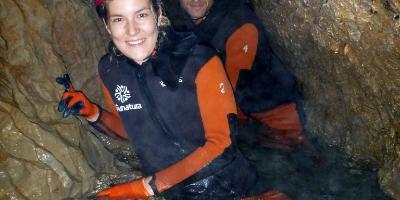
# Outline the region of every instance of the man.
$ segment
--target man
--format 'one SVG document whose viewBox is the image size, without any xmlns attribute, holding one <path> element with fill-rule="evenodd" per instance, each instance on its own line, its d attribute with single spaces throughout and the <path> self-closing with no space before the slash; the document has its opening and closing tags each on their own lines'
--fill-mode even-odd
<svg viewBox="0 0 400 200">
<path fill-rule="evenodd" d="M 234 89 L 239 111 L 241 111 L 239 118 L 254 119 L 268 126 L 270 130 L 265 131 L 263 144 L 270 147 L 293 150 L 305 141 L 302 131 L 303 114 L 300 115 L 300 94 L 296 79 L 285 67 L 279 59 L 273 52 L 267 40 L 265 32 L 260 21 L 251 8 L 250 4 L 245 0 L 178 0 L 164 0 L 167 14 L 176 30 L 181 31 L 193 31 L 201 43 L 213 47 L 223 60 L 229 79 Z"/>
</svg>

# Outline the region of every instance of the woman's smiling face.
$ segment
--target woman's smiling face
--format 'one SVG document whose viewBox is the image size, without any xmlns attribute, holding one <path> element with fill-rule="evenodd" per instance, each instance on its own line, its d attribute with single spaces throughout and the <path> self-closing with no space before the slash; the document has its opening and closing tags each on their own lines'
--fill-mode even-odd
<svg viewBox="0 0 400 200">
<path fill-rule="evenodd" d="M 107 2 L 107 6 L 108 18 L 106 27 L 111 36 L 112 40 L 118 49 L 126 56 L 130 58 L 139 64 L 141 64 L 149 58 L 156 46 L 158 33 L 157 26 L 156 17 L 150 0 L 112 0 Z"/>
</svg>

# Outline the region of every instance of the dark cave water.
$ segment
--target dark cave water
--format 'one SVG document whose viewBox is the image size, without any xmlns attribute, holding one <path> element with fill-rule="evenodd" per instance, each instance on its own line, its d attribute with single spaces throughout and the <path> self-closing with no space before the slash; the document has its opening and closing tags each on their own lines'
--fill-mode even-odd
<svg viewBox="0 0 400 200">
<path fill-rule="evenodd" d="M 261 178 L 270 186 L 272 190 L 283 192 L 289 196 L 294 200 L 390 200 L 379 187 L 377 173 L 376 169 L 365 164 L 357 164 L 345 159 L 341 153 L 336 149 L 322 144 L 317 141 L 311 142 L 314 150 L 305 149 L 291 152 L 263 147 L 259 142 L 259 137 L 266 128 L 254 121 L 245 123 L 239 124 L 238 145 L 241 151 L 258 172 Z M 137 178 L 132 176 L 132 174 L 137 174 L 139 169 L 130 168 L 129 166 L 138 166 L 131 163 L 138 158 L 130 158 L 128 159 L 119 159 L 125 168 L 124 172 L 118 175 L 111 176 L 107 175 L 102 178 L 94 191 L 86 195 L 86 200 L 95 199 L 94 194 L 114 184 L 118 184 L 128 182 Z M 157 200 L 162 200 L 162 197 L 151 198 Z"/>
<path fill-rule="evenodd" d="M 310 153 L 309 151 L 301 150 L 294 152 L 290 152 L 262 147 L 256 141 L 250 142 L 247 140 L 239 140 L 238 145 L 242 152 L 255 167 L 258 171 L 260 176 L 264 179 L 277 191 L 284 192 L 292 198 L 296 200 L 389 200 L 390 198 L 385 195 L 380 188 L 378 183 L 377 172 L 374 168 L 362 165 L 355 164 L 346 160 L 338 150 L 330 147 L 319 144 L 317 141 L 312 142 L 315 149 L 314 153 Z M 239 126 L 239 134 L 243 134 L 260 132 L 260 126 L 254 125 Z M 316 157 L 315 152 L 318 152 Z"/>
</svg>

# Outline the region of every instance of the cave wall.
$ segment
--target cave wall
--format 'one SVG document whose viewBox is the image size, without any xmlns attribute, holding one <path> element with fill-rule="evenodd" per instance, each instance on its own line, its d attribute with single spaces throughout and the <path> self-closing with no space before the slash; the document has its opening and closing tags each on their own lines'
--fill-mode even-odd
<svg viewBox="0 0 400 200">
<path fill-rule="evenodd" d="M 327 145 L 337 146 L 351 159 L 378 167 L 381 187 L 387 194 L 396 199 L 400 199 L 400 48 L 400 0 L 268 0 L 254 0 L 255 10 L 263 20 L 273 46 L 277 53 L 288 65 L 301 82 L 304 96 L 304 104 L 307 117 L 307 129 L 309 137 L 323 141 Z"/>
<path fill-rule="evenodd" d="M 76 118 L 63 119 L 56 109 L 64 88 L 55 82 L 55 78 L 67 72 L 71 75 L 76 88 L 84 90 L 91 98 L 98 99 L 101 94 L 96 77 L 98 59 L 104 52 L 105 47 L 104 34 L 95 14 L 89 5 L 89 1 L 69 0 L 31 0 L 27 1 L 13 0 L 1 0 L 0 5 L 0 199 L 27 199 L 50 200 L 80 197 L 84 194 L 94 190 L 96 186 L 96 173 L 114 173 L 118 171 L 114 165 L 113 157 L 105 148 L 102 142 L 86 129 L 82 122 Z"/>
<path fill-rule="evenodd" d="M 107 41 L 102 25 L 87 0 L 1 0 L 0 8 L 0 199 L 78 199 L 99 188 L 102 174 L 115 174 L 121 171 L 121 163 L 117 164 L 111 152 L 130 152 L 129 146 L 101 136 L 77 118 L 62 119 L 56 108 L 64 87 L 55 83 L 55 78 L 67 72 L 71 75 L 75 87 L 83 91 L 93 100 L 102 104 L 100 89 L 97 80 L 97 61 L 104 52 Z M 341 149 L 349 158 L 379 167 L 381 188 L 393 198 L 400 199 L 400 147 L 399 98 L 400 38 L 399 1 L 389 0 L 254 0 L 256 11 L 263 20 L 274 49 L 287 64 L 302 84 L 305 110 L 308 118 L 307 129 L 309 136 Z"/>
</svg>

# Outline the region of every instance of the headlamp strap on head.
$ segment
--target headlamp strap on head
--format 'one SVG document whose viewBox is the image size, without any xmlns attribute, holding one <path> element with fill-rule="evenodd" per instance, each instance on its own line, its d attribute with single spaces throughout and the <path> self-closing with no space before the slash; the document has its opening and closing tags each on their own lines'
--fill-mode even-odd
<svg viewBox="0 0 400 200">
<path fill-rule="evenodd" d="M 96 7 L 97 6 L 98 6 L 104 3 L 104 0 L 92 0 L 92 1 Z"/>
</svg>

